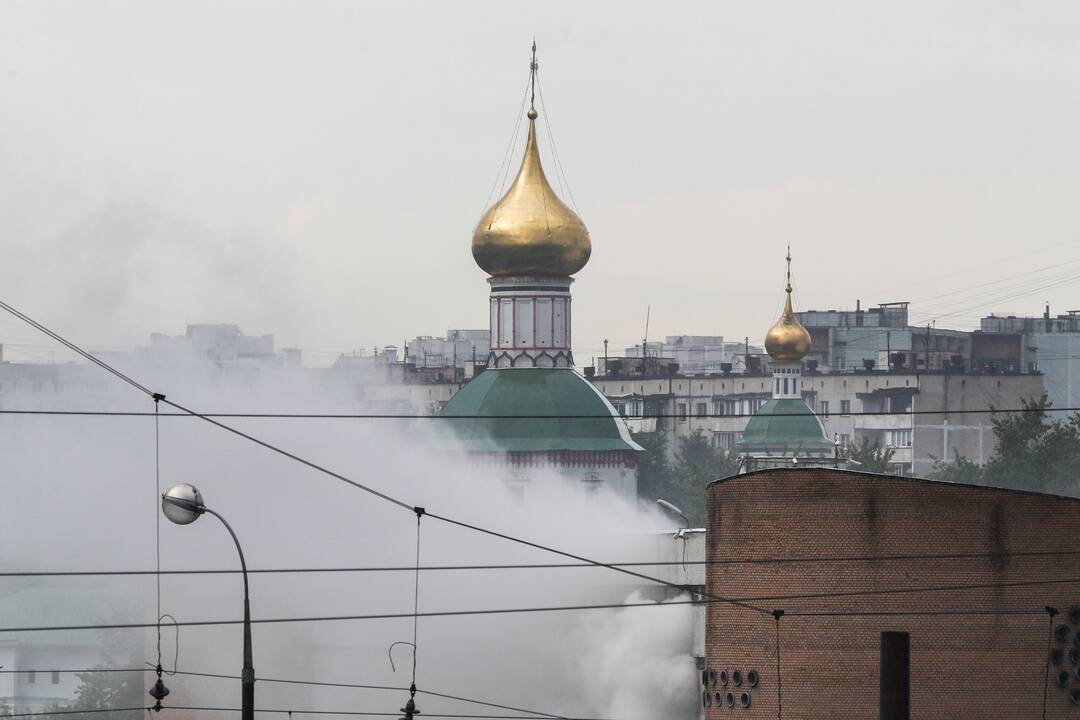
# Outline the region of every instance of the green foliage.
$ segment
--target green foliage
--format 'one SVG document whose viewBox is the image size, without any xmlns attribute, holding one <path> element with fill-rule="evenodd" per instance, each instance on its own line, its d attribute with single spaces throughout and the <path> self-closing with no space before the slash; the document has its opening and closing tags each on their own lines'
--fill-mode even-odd
<svg viewBox="0 0 1080 720">
<path fill-rule="evenodd" d="M 148 696 L 143 698 L 143 673 L 120 673 L 88 672 L 75 675 L 80 681 L 74 700 L 66 705 L 53 705 L 46 711 L 66 714 L 41 714 L 38 720 L 68 720 L 72 711 L 90 711 L 96 720 L 141 720 L 144 710 L 123 711 L 109 710 L 115 708 L 139 708 L 148 706 L 152 701 Z"/>
<path fill-rule="evenodd" d="M 633 437 L 646 451 L 639 462 L 638 473 L 638 496 L 649 503 L 659 499 L 664 499 L 679 507 L 689 518 L 692 526 L 700 527 L 705 525 L 705 487 L 709 482 L 735 474 L 738 467 L 734 454 L 714 448 L 709 439 L 700 429 L 680 440 L 673 464 L 667 461 L 667 438 L 664 432 L 642 433 Z"/>
<path fill-rule="evenodd" d="M 894 472 L 892 461 L 895 451 L 891 448 L 884 448 L 876 441 L 865 440 L 861 443 L 853 444 L 848 455 L 849 460 L 854 461 L 853 469 L 864 472 L 890 474 Z"/>
<path fill-rule="evenodd" d="M 666 498 L 672 491 L 673 470 L 667 459 L 667 435 L 663 432 L 634 433 L 633 440 L 643 447 L 645 451 L 640 457 L 638 468 L 638 497 L 652 503 L 656 498 Z"/>
<path fill-rule="evenodd" d="M 72 711 L 92 711 L 94 720 L 143 720 L 146 710 L 117 711 L 113 708 L 147 708 L 153 701 L 146 692 L 144 681 L 148 674 L 140 672 L 86 672 L 75 674 L 80 682 L 73 700 L 66 704 L 57 704 L 49 707 L 47 712 L 64 714 L 44 714 L 37 716 L 37 720 L 72 720 L 75 716 Z M 102 664 L 94 669 L 115 668 L 137 668 L 143 664 L 138 656 L 139 648 L 138 641 L 130 634 L 106 632 L 103 638 Z"/>
<path fill-rule="evenodd" d="M 995 451 L 985 465 L 980 465 L 958 454 L 954 462 L 936 462 L 930 477 L 937 479 L 1069 495 L 1080 495 L 1080 412 L 1063 419 L 1049 421 L 1046 415 L 1051 405 L 1045 395 L 1039 399 L 1022 402 L 1025 412 L 1001 415 L 992 419 L 996 443 Z"/>
</svg>

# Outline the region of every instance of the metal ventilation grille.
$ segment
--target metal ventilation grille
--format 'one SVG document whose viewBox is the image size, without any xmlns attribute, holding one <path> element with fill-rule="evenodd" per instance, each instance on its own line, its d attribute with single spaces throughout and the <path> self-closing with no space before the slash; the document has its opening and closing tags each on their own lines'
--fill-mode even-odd
<svg viewBox="0 0 1080 720">
<path fill-rule="evenodd" d="M 1054 676 L 1056 687 L 1065 692 L 1073 705 L 1080 706 L 1080 606 L 1071 606 L 1066 614 L 1067 622 L 1056 625 L 1053 631 L 1053 646 L 1050 651 L 1049 660 L 1056 669 Z"/>
<path fill-rule="evenodd" d="M 737 669 L 731 670 L 706 668 L 701 672 L 702 690 L 702 706 L 706 708 L 715 707 L 721 709 L 738 707 L 744 709 L 752 707 L 752 691 L 759 686 L 761 679 L 759 672 L 754 669 L 747 670 Z"/>
</svg>

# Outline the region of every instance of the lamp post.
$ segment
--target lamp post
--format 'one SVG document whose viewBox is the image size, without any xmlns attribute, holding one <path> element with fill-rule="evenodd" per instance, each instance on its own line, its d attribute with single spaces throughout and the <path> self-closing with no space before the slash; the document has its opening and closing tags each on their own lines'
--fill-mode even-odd
<svg viewBox="0 0 1080 720">
<path fill-rule="evenodd" d="M 683 520 L 685 524 L 683 529 L 688 529 L 690 525 L 690 522 L 687 516 L 678 507 L 663 499 L 657 499 L 656 502 L 660 507 L 672 514 L 680 516 Z"/>
<path fill-rule="evenodd" d="M 179 525 L 187 525 L 192 523 L 204 513 L 208 513 L 219 519 L 228 531 L 236 546 L 239 556 L 242 570 L 244 587 L 243 656 L 243 667 L 241 676 L 242 692 L 242 720 L 254 720 L 254 689 L 255 677 L 253 668 L 248 576 L 245 558 L 236 534 L 226 520 L 218 513 L 205 506 L 201 494 L 195 486 L 184 483 L 175 485 L 162 494 L 162 513 L 172 522 Z"/>
</svg>

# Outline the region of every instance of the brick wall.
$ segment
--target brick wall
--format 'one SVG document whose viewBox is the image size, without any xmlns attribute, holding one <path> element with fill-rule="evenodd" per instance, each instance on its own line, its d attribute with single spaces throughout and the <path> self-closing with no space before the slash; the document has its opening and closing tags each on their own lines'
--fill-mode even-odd
<svg viewBox="0 0 1080 720">
<path fill-rule="evenodd" d="M 1047 718 L 1080 718 L 1080 709 L 1055 682 L 1057 672 L 1072 670 L 1067 651 L 1062 666 L 1050 665 L 1048 682 L 1044 683 L 1051 632 L 1045 605 L 1062 609 L 1054 625 L 1067 623 L 1067 608 L 1080 605 L 1080 568 L 1080 554 L 1022 555 L 1080 550 L 1080 501 L 1042 495 L 817 468 L 765 470 L 714 483 L 707 488 L 707 590 L 714 595 L 744 599 L 764 612 L 712 601 L 707 608 L 706 669 L 743 672 L 742 687 L 708 685 L 711 701 L 705 718 L 778 718 L 776 621 L 769 612 L 780 607 L 786 614 L 778 621 L 783 718 L 878 718 L 880 633 L 887 630 L 911 633 L 911 718 L 1041 718 L 1047 686 Z M 822 597 L 783 597 L 989 583 L 1000 587 Z M 757 687 L 750 690 L 744 676 L 753 669 L 761 676 Z M 984 556 L 946 559 L 911 556 L 970 554 Z M 1005 587 L 999 585 L 1034 580 L 1048 584 Z M 735 707 L 728 707 L 723 698 L 728 690 L 735 692 Z M 741 692 L 750 692 L 751 707 L 740 707 Z M 983 613 L 966 615 L 939 614 L 959 609 Z M 1080 688 L 1080 679 L 1070 678 L 1070 688 Z M 1064 643 L 1075 648 L 1072 632 Z"/>
</svg>

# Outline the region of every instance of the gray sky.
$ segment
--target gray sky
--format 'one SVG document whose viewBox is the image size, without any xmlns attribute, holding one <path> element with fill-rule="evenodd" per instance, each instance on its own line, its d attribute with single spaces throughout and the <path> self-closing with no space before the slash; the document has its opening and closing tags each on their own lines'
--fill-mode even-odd
<svg viewBox="0 0 1080 720">
<path fill-rule="evenodd" d="M 275 332 L 280 345 L 301 345 L 312 362 L 328 362 L 336 352 L 487 323 L 486 284 L 468 249 L 510 136 L 528 71 L 528 44 L 536 35 L 548 118 L 579 209 L 592 234 L 595 254 L 575 285 L 574 339 L 580 362 L 607 337 L 619 348 L 641 337 L 646 305 L 652 304 L 652 336 L 685 333 L 762 337 L 781 302 L 784 244 L 792 244 L 798 305 L 818 309 L 907 299 L 945 326 L 967 326 L 985 310 L 1039 313 L 1045 299 L 1058 311 L 1080 307 L 1075 285 L 1065 284 L 1007 300 L 1007 284 L 943 299 L 934 296 L 1042 268 L 1016 280 L 1030 287 L 1068 279 L 1080 264 L 1075 218 L 1080 186 L 1080 5 L 1072 2 L 585 3 L 137 2 L 6 2 L 0 5 L 0 297 L 96 348 L 144 342 L 151 331 L 182 333 L 186 322 L 236 322 L 248 333 Z M 46 343 L 11 320 L 3 319 L 0 342 Z"/>
</svg>

